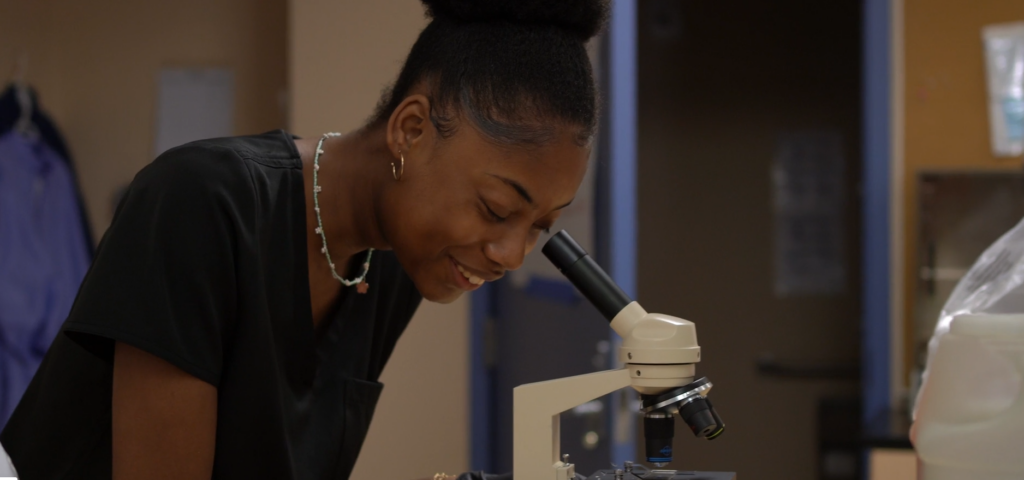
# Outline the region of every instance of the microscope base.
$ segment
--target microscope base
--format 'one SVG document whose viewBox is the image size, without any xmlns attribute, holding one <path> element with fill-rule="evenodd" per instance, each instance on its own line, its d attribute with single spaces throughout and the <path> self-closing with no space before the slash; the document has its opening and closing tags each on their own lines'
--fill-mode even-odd
<svg viewBox="0 0 1024 480">
<path fill-rule="evenodd" d="M 656 470 L 645 474 L 642 478 L 644 480 L 734 480 L 737 478 L 735 473 L 731 472 L 706 472 L 684 471 L 660 471 Z M 601 470 L 591 476 L 586 480 L 617 480 L 614 470 Z M 640 478 L 627 473 L 620 477 L 623 480 L 635 480 Z"/>
</svg>

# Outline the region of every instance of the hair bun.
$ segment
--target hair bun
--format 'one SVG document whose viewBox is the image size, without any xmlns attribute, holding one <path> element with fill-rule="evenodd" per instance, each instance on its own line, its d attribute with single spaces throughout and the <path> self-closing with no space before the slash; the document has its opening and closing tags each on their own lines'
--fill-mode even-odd
<svg viewBox="0 0 1024 480">
<path fill-rule="evenodd" d="M 593 37 L 603 28 L 608 16 L 608 0 L 421 0 L 427 8 L 427 14 L 433 18 L 448 18 L 461 22 L 483 22 L 504 21 L 518 23 L 553 25 L 566 31 L 583 42 Z"/>
</svg>

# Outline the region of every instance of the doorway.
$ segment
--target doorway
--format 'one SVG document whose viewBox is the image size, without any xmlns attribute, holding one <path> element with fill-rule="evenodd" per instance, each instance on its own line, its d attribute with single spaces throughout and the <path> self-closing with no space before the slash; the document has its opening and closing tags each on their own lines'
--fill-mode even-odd
<svg viewBox="0 0 1024 480">
<path fill-rule="evenodd" d="M 640 0 L 638 14 L 638 300 L 648 309 L 696 321 L 704 358 L 697 371 L 715 382 L 714 402 L 729 427 L 723 436 L 713 442 L 698 441 L 677 423 L 675 468 L 735 472 L 754 478 L 788 480 L 856 478 L 859 460 L 854 452 L 828 452 L 829 442 L 842 441 L 823 435 L 819 417 L 825 408 L 833 417 L 836 404 L 849 406 L 853 420 L 848 436 L 856 437 L 861 315 L 860 227 L 862 4 L 855 0 L 815 2 L 805 0 L 706 2 L 667 0 Z M 838 147 L 826 155 L 839 202 L 817 244 L 782 245 L 791 218 L 779 212 L 781 158 L 793 138 L 826 138 Z M 787 283 L 793 267 L 780 251 L 798 252 L 815 247 L 831 269 L 808 272 L 801 282 Z"/>
</svg>

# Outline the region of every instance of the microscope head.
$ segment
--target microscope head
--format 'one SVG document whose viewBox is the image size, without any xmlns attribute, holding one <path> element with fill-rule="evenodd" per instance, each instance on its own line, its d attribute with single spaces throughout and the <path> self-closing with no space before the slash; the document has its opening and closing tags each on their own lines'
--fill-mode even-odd
<svg viewBox="0 0 1024 480">
<path fill-rule="evenodd" d="M 675 317 L 647 312 L 636 302 L 630 299 L 571 236 L 561 230 L 544 245 L 542 252 L 610 322 L 612 327 L 623 339 L 618 358 L 629 368 L 631 384 L 641 395 L 647 457 L 650 462 L 657 464 L 668 463 L 672 458 L 672 442 L 674 435 L 674 416 L 677 412 L 697 437 L 716 439 L 724 430 L 724 424 L 706 397 L 712 385 L 706 378 L 695 379 L 695 364 L 700 361 L 700 348 L 697 342 L 695 323 Z"/>
</svg>

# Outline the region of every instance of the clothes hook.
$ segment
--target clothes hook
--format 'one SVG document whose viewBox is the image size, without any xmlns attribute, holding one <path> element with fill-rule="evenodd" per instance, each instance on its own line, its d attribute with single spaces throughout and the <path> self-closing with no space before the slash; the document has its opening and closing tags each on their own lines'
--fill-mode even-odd
<svg viewBox="0 0 1024 480">
<path fill-rule="evenodd" d="M 16 60 L 13 80 L 16 96 L 20 111 L 20 114 L 15 126 L 18 132 L 30 138 L 35 138 L 37 134 L 32 118 L 34 111 L 34 106 L 31 92 L 26 83 L 29 56 L 27 52 L 21 51 Z"/>
</svg>

